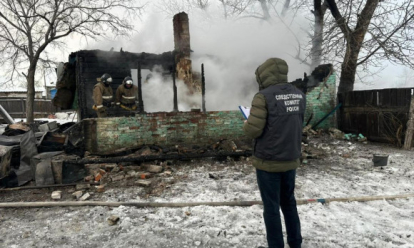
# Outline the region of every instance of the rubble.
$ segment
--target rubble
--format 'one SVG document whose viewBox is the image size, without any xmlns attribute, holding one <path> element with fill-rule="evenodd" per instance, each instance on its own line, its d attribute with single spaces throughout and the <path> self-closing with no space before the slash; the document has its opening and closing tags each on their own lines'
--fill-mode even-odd
<svg viewBox="0 0 414 248">
<path fill-rule="evenodd" d="M 343 139 L 345 138 L 345 134 L 341 131 L 335 128 L 329 128 L 328 130 L 330 134 L 330 136 L 336 139 Z"/>
<path fill-rule="evenodd" d="M 89 184 L 77 184 L 76 186 L 76 190 L 81 190 L 88 189 L 92 186 Z"/>
<path fill-rule="evenodd" d="M 149 147 L 146 146 L 142 148 L 136 152 L 135 153 L 136 155 L 141 156 L 153 155 L 154 154 Z"/>
<path fill-rule="evenodd" d="M 104 192 L 105 190 L 105 185 L 97 185 L 99 186 L 95 186 L 97 192 L 100 193 Z"/>
<path fill-rule="evenodd" d="M 87 200 L 92 196 L 88 193 L 83 194 L 85 195 L 81 195 L 83 196 L 79 198 L 79 201 L 86 201 Z"/>
<path fill-rule="evenodd" d="M 138 173 L 138 177 L 142 179 L 146 179 L 152 176 L 150 175 L 152 174 L 145 172 L 141 173 Z"/>
<path fill-rule="evenodd" d="M 82 197 L 83 193 L 82 191 L 77 191 L 71 194 L 78 200 Z"/>
<path fill-rule="evenodd" d="M 57 200 L 61 199 L 62 193 L 62 191 L 53 191 L 51 195 L 51 198 L 55 200 Z"/>
<path fill-rule="evenodd" d="M 109 217 L 108 216 L 107 222 L 108 220 L 108 224 L 112 226 L 112 225 L 116 225 L 118 222 L 120 218 L 117 216 L 113 215 Z"/>
<path fill-rule="evenodd" d="M 102 169 L 99 169 L 97 173 L 96 173 L 94 178 L 95 182 L 99 182 L 106 173 L 106 171 Z"/>
<path fill-rule="evenodd" d="M 105 171 L 109 172 L 111 171 L 118 166 L 116 163 L 111 163 L 109 164 L 105 164 L 104 167 Z"/>
<path fill-rule="evenodd" d="M 302 131 L 304 134 L 310 134 L 315 135 L 319 133 L 317 132 L 316 131 L 312 129 L 312 125 L 308 125 L 304 127 Z"/>
<path fill-rule="evenodd" d="M 39 125 L 39 127 L 38 127 L 41 132 L 53 132 L 59 129 L 59 128 L 56 121 L 51 121 L 53 122 L 50 122 Z"/>
<path fill-rule="evenodd" d="M 11 155 L 12 147 L 0 145 L 0 178 L 6 177 L 11 168 L 10 169 Z"/>
<path fill-rule="evenodd" d="M 162 166 L 152 165 L 150 165 L 147 170 L 149 171 L 147 172 L 155 173 L 159 173 L 163 170 Z"/>
<path fill-rule="evenodd" d="M 141 179 L 136 181 L 136 185 L 145 187 L 149 187 L 151 185 L 151 181 L 149 180 L 145 180 Z"/>
<path fill-rule="evenodd" d="M 125 175 L 123 174 L 117 174 L 113 176 L 111 176 L 111 180 L 114 182 L 123 180 L 125 177 Z"/>
</svg>

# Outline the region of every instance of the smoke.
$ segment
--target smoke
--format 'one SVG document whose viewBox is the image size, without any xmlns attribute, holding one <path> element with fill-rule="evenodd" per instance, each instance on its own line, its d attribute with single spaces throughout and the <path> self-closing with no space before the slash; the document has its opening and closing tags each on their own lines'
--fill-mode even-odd
<svg viewBox="0 0 414 248">
<path fill-rule="evenodd" d="M 171 75 L 163 74 L 158 68 L 154 68 L 152 71 L 148 70 L 142 70 L 141 74 L 142 80 L 141 87 L 142 85 L 142 94 L 145 112 L 169 112 L 174 110 L 174 100 L 173 81 Z M 193 108 L 200 108 L 201 104 L 201 95 L 190 95 L 188 88 L 182 80 L 176 80 L 178 109 L 180 111 L 189 111 Z M 131 73 L 134 83 L 137 84 L 137 69 L 132 69 Z"/>
<path fill-rule="evenodd" d="M 289 66 L 289 82 L 303 77 L 303 73 L 308 72 L 309 67 L 303 64 L 295 58 L 299 45 L 296 40 L 305 40 L 306 33 L 300 29 L 297 23 L 306 22 L 297 16 L 290 28 L 276 18 L 271 23 L 251 18 L 235 20 L 224 20 L 221 16 L 219 8 L 210 7 L 208 11 L 200 10 L 194 10 L 189 13 L 191 45 L 193 52 L 191 56 L 193 71 L 200 73 L 202 63 L 205 68 L 206 90 L 206 107 L 207 111 L 222 110 L 237 110 L 239 105 L 250 106 L 254 94 L 258 92 L 258 86 L 256 82 L 254 73 L 257 67 L 270 57 L 278 57 L 286 60 Z M 161 53 L 174 50 L 173 24 L 172 18 L 159 11 L 147 9 L 147 14 L 137 25 L 138 32 L 129 39 L 123 39 L 112 41 L 89 42 L 84 49 L 95 49 L 120 51 L 121 47 L 124 51 L 133 52 Z M 143 97 L 145 108 L 148 112 L 165 111 L 171 111 L 173 107 L 173 92 L 171 80 L 155 73 L 148 84 L 143 84 Z M 184 84 L 177 81 L 178 92 L 179 110 L 183 111 L 201 107 L 201 96 L 189 97 Z"/>
<path fill-rule="evenodd" d="M 258 85 L 255 78 L 255 71 L 257 67 L 270 57 L 277 57 L 286 60 L 289 66 L 288 80 L 292 81 L 298 78 L 302 78 L 304 72 L 308 72 L 309 68 L 294 57 L 299 44 L 295 43 L 297 38 L 304 40 L 305 34 L 301 31 L 296 31 L 296 39 L 291 32 L 282 22 L 275 22 L 270 23 L 253 19 L 240 20 L 236 21 L 215 20 L 211 20 L 209 26 L 201 26 L 197 19 L 200 15 L 190 15 L 190 22 L 191 44 L 194 51 L 192 56 L 193 62 L 193 71 L 199 71 L 203 62 L 205 68 L 206 88 L 206 104 L 207 110 L 234 110 L 238 108 L 238 105 L 250 106 L 252 98 L 258 91 Z"/>
</svg>

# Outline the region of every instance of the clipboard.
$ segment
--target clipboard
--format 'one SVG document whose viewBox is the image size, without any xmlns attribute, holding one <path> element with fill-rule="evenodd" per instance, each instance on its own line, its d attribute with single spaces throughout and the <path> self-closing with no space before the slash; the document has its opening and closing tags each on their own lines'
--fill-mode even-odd
<svg viewBox="0 0 414 248">
<path fill-rule="evenodd" d="M 240 105 L 239 108 L 241 112 L 245 118 L 245 119 L 249 119 L 248 118 L 250 114 L 250 108 L 245 107 Z"/>
</svg>

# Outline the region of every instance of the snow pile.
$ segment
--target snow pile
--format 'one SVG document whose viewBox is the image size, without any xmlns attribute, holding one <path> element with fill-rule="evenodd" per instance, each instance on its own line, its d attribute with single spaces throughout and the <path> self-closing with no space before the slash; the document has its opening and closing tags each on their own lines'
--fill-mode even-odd
<svg viewBox="0 0 414 248">
<path fill-rule="evenodd" d="M 123 206 L 115 208 L 99 207 L 37 209 L 0 209 L 0 247 L 7 247 L 184 247 L 227 247 L 248 248 L 266 245 L 265 232 L 262 214 L 262 206 L 257 205 L 249 207 L 210 207 L 206 206 L 175 208 L 153 208 L 141 209 Z M 414 156 L 413 151 L 406 151 L 378 144 L 367 144 L 315 138 L 308 144 L 325 152 L 326 156 L 319 159 L 311 159 L 297 170 L 297 187 L 296 194 L 298 199 L 313 198 L 330 198 L 363 196 L 412 194 L 413 176 L 412 163 Z M 414 197 L 404 199 L 370 201 L 368 202 L 332 202 L 324 205 L 319 203 L 298 206 L 302 225 L 303 247 L 314 248 L 345 247 L 349 248 L 366 247 L 405 248 L 414 247 Z M 249 201 L 260 200 L 254 171 L 248 160 L 220 162 L 209 160 L 196 160 L 188 165 L 172 166 L 174 175 L 180 175 L 182 179 L 173 184 L 157 197 L 151 196 L 147 199 L 140 199 L 138 193 L 144 189 L 133 187 L 109 189 L 101 195 L 95 195 L 93 200 L 118 201 L 165 202 L 234 201 Z M 373 154 L 389 154 L 388 166 L 374 167 L 371 160 Z M 120 220 L 117 225 L 109 226 L 106 219 L 112 215 L 120 216 Z"/>
</svg>

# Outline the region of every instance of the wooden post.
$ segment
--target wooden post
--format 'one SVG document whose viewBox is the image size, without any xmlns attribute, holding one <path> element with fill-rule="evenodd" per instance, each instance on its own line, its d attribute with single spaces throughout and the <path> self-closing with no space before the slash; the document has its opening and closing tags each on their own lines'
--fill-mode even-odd
<svg viewBox="0 0 414 248">
<path fill-rule="evenodd" d="M 20 118 L 26 118 L 26 116 L 25 105 L 26 105 L 24 100 L 22 97 L 21 101 L 22 111 L 22 117 Z"/>
<path fill-rule="evenodd" d="M 142 81 L 141 70 L 141 64 L 142 63 L 138 62 L 137 69 L 138 76 L 137 74 L 138 83 L 137 81 L 138 87 L 138 92 L 137 90 L 138 98 L 138 111 L 139 113 L 143 113 L 144 111 L 144 105 L 142 95 L 142 86 L 141 79 Z"/>
<path fill-rule="evenodd" d="M 413 136 L 414 130 L 414 97 L 412 96 L 411 95 L 410 111 L 409 109 L 408 117 L 406 135 L 405 133 L 404 149 L 409 150 L 411 149 L 412 145 Z"/>
<path fill-rule="evenodd" d="M 202 109 L 203 113 L 206 113 L 205 98 L 205 79 L 204 68 L 204 64 L 201 65 L 202 81 Z"/>
<path fill-rule="evenodd" d="M 178 112 L 178 98 L 177 94 L 176 79 L 176 71 L 174 67 L 172 74 L 173 84 L 173 112 Z"/>
</svg>

